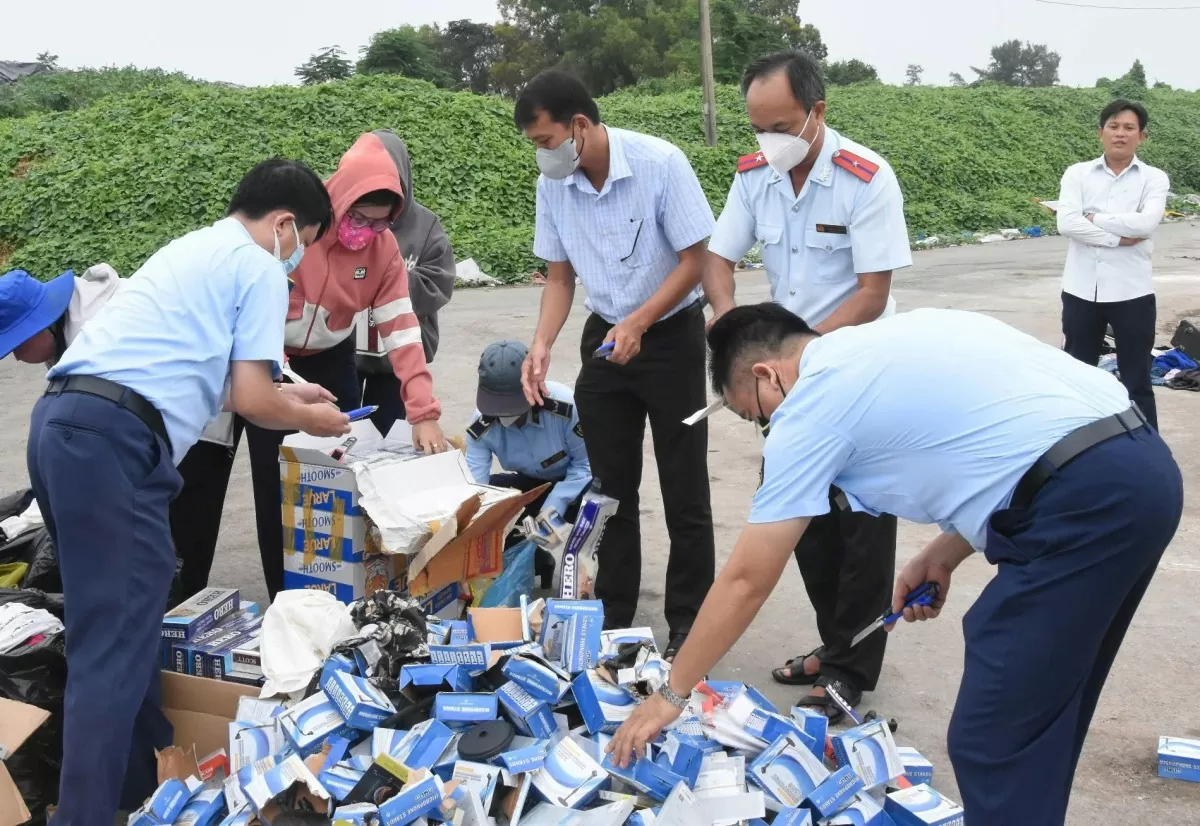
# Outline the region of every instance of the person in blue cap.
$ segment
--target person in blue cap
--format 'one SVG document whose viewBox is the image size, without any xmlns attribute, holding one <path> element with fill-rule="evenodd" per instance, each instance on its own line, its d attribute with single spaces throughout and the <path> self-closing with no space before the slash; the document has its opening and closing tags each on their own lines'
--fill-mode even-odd
<svg viewBox="0 0 1200 826">
<path fill-rule="evenodd" d="M 48 282 L 40 282 L 24 271 L 16 269 L 0 277 L 0 328 L 4 342 L 0 347 L 0 359 L 13 355 L 18 361 L 54 367 L 88 321 L 96 315 L 125 283 L 110 265 L 102 263 L 88 268 L 78 277 L 70 271 Z M 173 592 L 169 608 L 206 588 L 217 544 L 222 511 L 235 454 L 233 413 L 223 413 L 214 420 L 177 467 L 185 483 L 179 495 L 171 504 L 171 525 L 176 554 L 182 563 L 178 588 Z M 20 517 L 33 526 L 43 524 L 36 499 Z"/>
<path fill-rule="evenodd" d="M 477 409 L 467 430 L 467 461 L 476 483 L 528 491 L 548 482 L 556 483 L 546 493 L 528 505 L 523 516 L 531 516 L 552 508 L 567 522 L 574 522 L 583 495 L 593 477 L 572 392 L 566 385 L 550 381 L 541 405 L 531 406 L 522 389 L 521 371 L 529 349 L 519 341 L 505 340 L 492 343 L 483 351 L 478 370 Z M 553 556 L 539 548 L 536 568 L 544 587 L 548 587 L 554 566 Z M 504 472 L 492 473 L 493 456 Z"/>
<path fill-rule="evenodd" d="M 289 273 L 331 223 L 330 197 L 319 177 L 300 162 L 276 159 L 260 163 L 242 179 L 223 219 L 171 242 L 151 256 L 96 316 L 88 322 L 51 371 L 47 391 L 34 407 L 27 450 L 30 480 L 58 554 L 64 596 L 67 679 L 63 717 L 63 755 L 55 826 L 110 826 L 118 809 L 135 810 L 157 787 L 156 751 L 172 743 L 172 728 L 161 708 L 159 670 L 162 620 L 175 567 L 169 512 L 182 484 L 176 466 L 224 406 L 263 428 L 300 430 L 322 437 L 349 433 L 349 418 L 334 406 L 332 394 L 316 385 L 280 386 Z M 14 339 L 44 328 L 43 301 L 3 331 Z"/>
</svg>

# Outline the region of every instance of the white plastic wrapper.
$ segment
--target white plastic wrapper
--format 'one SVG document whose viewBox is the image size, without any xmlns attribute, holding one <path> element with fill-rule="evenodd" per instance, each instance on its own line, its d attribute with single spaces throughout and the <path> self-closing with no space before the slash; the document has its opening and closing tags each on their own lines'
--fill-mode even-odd
<svg viewBox="0 0 1200 826">
<path fill-rule="evenodd" d="M 34 609 L 15 602 L 0 606 L 0 653 L 8 652 L 20 646 L 30 639 L 38 635 L 53 636 L 64 631 L 63 624 L 45 609 Z"/>
<path fill-rule="evenodd" d="M 280 592 L 264 616 L 261 640 L 262 669 L 266 680 L 260 695 L 264 698 L 289 694 L 305 689 L 330 655 L 337 644 L 359 633 L 350 618 L 347 607 L 328 592 L 313 590 L 293 590 Z"/>
</svg>

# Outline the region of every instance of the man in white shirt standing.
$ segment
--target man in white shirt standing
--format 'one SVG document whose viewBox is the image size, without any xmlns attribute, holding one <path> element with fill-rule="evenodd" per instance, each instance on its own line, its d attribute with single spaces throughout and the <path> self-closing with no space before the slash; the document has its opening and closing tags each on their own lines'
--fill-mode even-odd
<svg viewBox="0 0 1200 826">
<path fill-rule="evenodd" d="M 1099 134 L 1105 151 L 1101 158 L 1072 165 L 1063 176 L 1057 215 L 1057 231 L 1071 240 L 1064 270 L 1062 323 L 1067 353 L 1089 364 L 1098 364 L 1107 325 L 1113 328 L 1120 380 L 1151 425 L 1157 430 L 1157 415 L 1150 375 L 1156 316 L 1151 260 L 1153 249 L 1152 234 L 1163 218 L 1169 189 L 1168 175 L 1137 158 L 1136 151 L 1147 136 L 1148 114 L 1142 104 L 1116 99 L 1101 112 Z"/>
</svg>

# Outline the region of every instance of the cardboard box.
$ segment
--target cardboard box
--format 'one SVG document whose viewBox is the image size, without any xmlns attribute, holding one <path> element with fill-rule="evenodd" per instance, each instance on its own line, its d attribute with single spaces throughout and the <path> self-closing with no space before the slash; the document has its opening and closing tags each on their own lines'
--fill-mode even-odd
<svg viewBox="0 0 1200 826">
<path fill-rule="evenodd" d="M 235 773 L 266 758 L 280 753 L 287 742 L 275 720 L 262 724 L 241 720 L 228 723 L 229 739 L 229 755 L 231 772 Z"/>
<path fill-rule="evenodd" d="M 804 800 L 804 805 L 817 813 L 819 819 L 831 817 L 849 804 L 859 792 L 864 790 L 863 782 L 851 766 L 843 766 L 834 772 Z"/>
<path fill-rule="evenodd" d="M 778 813 L 773 821 L 772 826 L 812 826 L 812 814 L 810 810 L 797 808 L 785 808 Z M 752 821 L 751 826 L 755 826 Z"/>
<path fill-rule="evenodd" d="M 703 738 L 697 738 L 676 730 L 667 731 L 658 760 L 685 779 L 690 787 L 697 782 L 706 751 Z"/>
<path fill-rule="evenodd" d="M 850 765 L 861 778 L 866 789 L 878 788 L 904 773 L 904 766 L 887 723 L 882 720 L 876 720 L 835 735 L 831 738 L 834 752 L 839 765 Z"/>
<path fill-rule="evenodd" d="M 171 673 L 163 671 L 161 680 L 163 711 L 174 728 L 174 744 L 185 749 L 194 748 L 197 755 L 211 754 L 228 747 L 228 724 L 236 720 L 239 702 L 243 697 L 258 696 L 254 688 Z"/>
<path fill-rule="evenodd" d="M 430 775 L 418 781 L 411 782 L 403 788 L 399 794 L 380 805 L 379 812 L 383 826 L 404 826 L 435 810 L 441 805 L 444 789 L 441 780 L 435 776 Z"/>
<path fill-rule="evenodd" d="M 520 686 L 510 681 L 502 685 L 495 693 L 505 715 L 520 734 L 540 739 L 549 737 L 558 729 L 553 714 L 549 706 L 539 701 Z"/>
<path fill-rule="evenodd" d="M 321 683 L 321 688 L 334 705 L 349 726 L 360 731 L 372 731 L 397 711 L 392 703 L 382 691 L 364 679 L 341 671 L 334 671 Z"/>
<path fill-rule="evenodd" d="M 571 674 L 575 674 L 598 665 L 601 647 L 601 635 L 604 619 L 603 603 L 598 600 L 564 600 L 552 599 L 546 601 L 542 630 L 540 640 L 548 659 L 558 664 Z"/>
<path fill-rule="evenodd" d="M 559 703 L 571 688 L 570 675 L 545 659 L 530 653 L 511 657 L 502 668 L 502 673 L 540 701 L 552 704 Z"/>
<path fill-rule="evenodd" d="M 610 683 L 596 671 L 590 670 L 578 675 L 571 684 L 575 699 L 589 733 L 613 733 L 631 715 L 637 704 L 633 696 L 623 688 Z"/>
<path fill-rule="evenodd" d="M 886 814 L 880 804 L 866 793 L 859 793 L 846 808 L 826 821 L 827 826 L 893 826 L 890 816 Z"/>
<path fill-rule="evenodd" d="M 1158 775 L 1164 778 L 1200 782 L 1200 740 L 1196 740 L 1168 737 L 1160 737 L 1158 749 Z"/>
<path fill-rule="evenodd" d="M 601 631 L 601 648 L 599 658 L 601 663 L 617 656 L 620 646 L 648 642 L 654 646 L 657 652 L 656 643 L 652 629 L 648 627 L 632 628 Z"/>
<path fill-rule="evenodd" d="M 193 797 L 183 809 L 174 822 L 174 826 L 216 826 L 220 821 L 226 810 L 223 794 L 220 789 L 208 789 L 200 792 Z"/>
<path fill-rule="evenodd" d="M 319 752 L 326 741 L 331 738 L 341 737 L 357 739 L 361 737 L 346 721 L 335 703 L 322 691 L 318 692 L 292 707 L 278 718 L 281 730 L 302 758 Z"/>
<path fill-rule="evenodd" d="M 356 803 L 339 807 L 334 810 L 333 816 L 334 826 L 373 826 L 378 823 L 379 815 L 378 807 L 370 803 Z"/>
<path fill-rule="evenodd" d="M 245 793 L 255 810 L 261 812 L 277 797 L 295 786 L 302 784 L 308 794 L 321 801 L 330 802 L 330 796 L 299 755 L 292 755 L 265 772 L 255 777 L 245 785 Z"/>
<path fill-rule="evenodd" d="M 161 826 L 174 823 L 187 804 L 201 789 L 202 785 L 198 778 L 192 777 L 185 780 L 171 778 L 162 783 L 143 806 L 129 816 L 128 826 Z"/>
<path fill-rule="evenodd" d="M 440 664 L 408 664 L 402 666 L 398 683 L 401 690 L 410 686 L 422 693 L 435 693 L 442 690 L 457 692 L 471 691 L 474 681 L 465 666 Z"/>
<path fill-rule="evenodd" d="M 207 588 L 187 600 L 167 613 L 163 618 L 162 629 L 162 639 L 174 641 L 189 641 L 218 624 L 225 617 L 238 610 L 240 602 L 239 591 L 235 589 Z"/>
<path fill-rule="evenodd" d="M 791 709 L 791 717 L 812 740 L 814 755 L 823 760 L 828 733 L 829 720 L 823 710 L 798 706 Z"/>
<path fill-rule="evenodd" d="M 10 756 L 16 753 L 30 736 L 49 719 L 50 713 L 34 706 L 0 698 L 0 745 Z M 0 824 L 19 824 L 28 821 L 31 815 L 14 781 L 0 759 Z"/>
<path fill-rule="evenodd" d="M 537 740 L 527 737 L 517 736 L 507 751 L 503 752 L 494 759 L 509 775 L 516 775 L 536 770 L 542 766 L 551 744 L 548 739 Z"/>
<path fill-rule="evenodd" d="M 237 610 L 222 619 L 219 623 L 187 640 L 163 639 L 163 645 L 167 658 L 163 668 L 181 673 L 203 676 L 203 659 L 200 652 L 208 643 L 231 632 L 261 626 L 262 615 L 256 603 L 245 603 Z"/>
<path fill-rule="evenodd" d="M 751 779 L 785 807 L 799 807 L 831 774 L 823 763 L 815 757 L 799 733 L 788 733 L 778 738 L 751 763 L 749 768 Z"/>
<path fill-rule="evenodd" d="M 405 734 L 398 745 L 391 752 L 391 756 L 410 769 L 432 768 L 440 758 L 454 736 L 452 731 L 444 724 L 436 720 L 428 720 L 419 724 Z"/>
<path fill-rule="evenodd" d="M 582 747 L 569 737 L 564 737 L 552 747 L 546 757 L 542 767 L 532 774 L 533 787 L 550 803 L 568 808 L 580 809 L 592 799 L 608 779 L 608 774 Z"/>
<path fill-rule="evenodd" d="M 434 718 L 452 727 L 462 728 L 473 724 L 497 719 L 498 711 L 498 700 L 493 692 L 475 693 L 440 692 L 435 696 Z"/>
<path fill-rule="evenodd" d="M 913 785 L 926 784 L 931 785 L 934 771 L 933 764 L 914 747 L 897 747 L 896 751 L 901 759 L 905 776 Z"/>
<path fill-rule="evenodd" d="M 952 801 L 944 797 L 927 785 L 921 784 L 889 793 L 884 804 L 884 810 L 897 826 L 964 826 L 964 810 Z"/>
<path fill-rule="evenodd" d="M 368 767 L 352 790 L 341 798 L 346 804 L 361 803 L 379 803 L 399 793 L 409 778 L 409 769 L 398 761 L 384 754 L 377 757 L 373 763 Z"/>
</svg>

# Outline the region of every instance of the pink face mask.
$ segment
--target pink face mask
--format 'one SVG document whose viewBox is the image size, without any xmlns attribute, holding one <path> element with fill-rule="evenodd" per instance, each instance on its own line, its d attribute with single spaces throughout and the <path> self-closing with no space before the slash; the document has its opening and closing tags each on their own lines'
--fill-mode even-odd
<svg viewBox="0 0 1200 826">
<path fill-rule="evenodd" d="M 361 251 L 369 245 L 380 232 L 371 225 L 358 226 L 348 213 L 342 217 L 338 227 L 338 238 L 340 243 L 350 251 Z"/>
</svg>

